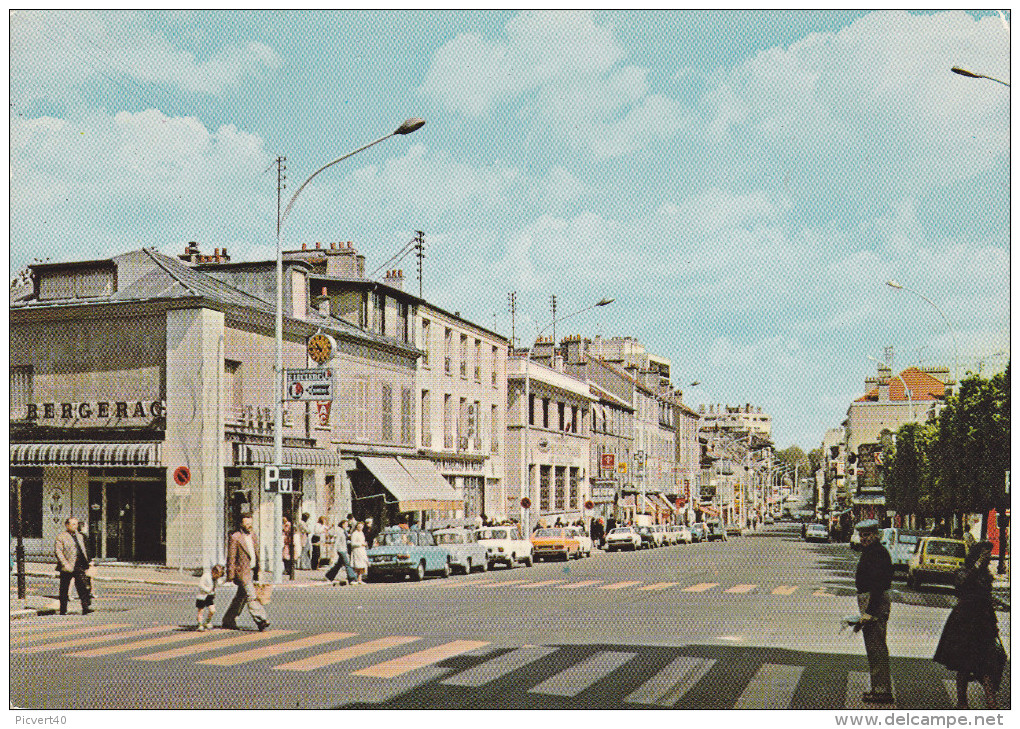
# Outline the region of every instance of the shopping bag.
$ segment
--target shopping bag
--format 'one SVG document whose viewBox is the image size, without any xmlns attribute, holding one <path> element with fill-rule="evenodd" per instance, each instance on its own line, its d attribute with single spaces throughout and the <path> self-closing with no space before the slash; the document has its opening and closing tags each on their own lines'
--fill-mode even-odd
<svg viewBox="0 0 1020 729">
<path fill-rule="evenodd" d="M 269 583 L 254 583 L 255 588 L 256 598 L 262 605 L 268 605 L 271 601 L 273 584 Z"/>
</svg>

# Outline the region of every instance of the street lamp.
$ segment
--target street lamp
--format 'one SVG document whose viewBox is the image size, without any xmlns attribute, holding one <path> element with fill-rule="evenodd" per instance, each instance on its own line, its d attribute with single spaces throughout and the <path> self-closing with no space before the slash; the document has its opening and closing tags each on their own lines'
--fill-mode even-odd
<svg viewBox="0 0 1020 729">
<path fill-rule="evenodd" d="M 912 397 L 912 394 L 904 379 L 898 374 L 892 375 L 900 380 L 904 387 L 904 392 L 908 400 L 908 404 L 909 416 L 911 420 L 915 419 Z M 886 363 L 870 355 L 866 355 L 867 359 L 871 360 L 881 365 L 886 365 Z M 892 370 L 890 367 L 890 373 Z"/>
<path fill-rule="evenodd" d="M 959 75 L 971 78 L 982 78 L 994 81 L 1010 88 L 1010 83 L 987 75 L 975 73 L 962 68 L 958 66 L 951 67 L 952 72 Z"/>
<path fill-rule="evenodd" d="M 520 488 L 520 498 L 523 500 L 530 490 L 529 467 L 527 462 L 528 444 L 530 436 L 530 420 L 531 416 L 530 397 L 530 364 L 534 343 L 527 350 L 525 361 L 524 375 L 523 420 L 523 435 L 521 441 Z M 610 298 L 604 298 L 597 302 L 551 322 L 541 329 L 535 337 L 535 342 L 541 338 L 542 334 L 557 322 L 573 317 L 597 307 L 601 307 L 611 304 L 616 299 Z M 530 534 L 530 516 L 525 520 L 525 511 L 522 504 L 522 523 L 525 535 Z M 530 509 L 526 512 L 530 515 Z"/>
<path fill-rule="evenodd" d="M 423 126 L 425 121 L 419 118 L 409 118 L 394 131 L 372 142 L 338 158 L 321 167 L 306 179 L 293 195 L 277 222 L 276 233 L 276 311 L 275 337 L 276 357 L 275 369 L 276 405 L 274 417 L 274 465 L 279 466 L 283 464 L 283 319 L 283 288 L 282 237 L 283 223 L 301 192 L 317 175 L 332 166 L 393 136 L 410 134 Z M 276 582 L 280 582 L 282 577 L 282 546 L 279 541 L 281 533 L 279 525 L 282 520 L 282 501 L 280 493 L 276 493 L 273 497 L 274 524 L 270 531 L 271 569 Z"/>
<path fill-rule="evenodd" d="M 893 280 L 887 280 L 886 285 L 892 288 L 900 290 L 904 290 L 914 294 L 932 306 L 944 320 L 951 335 L 953 340 L 954 352 L 954 369 L 953 373 L 954 385 L 958 379 L 958 351 L 956 334 L 949 320 L 941 309 L 931 300 L 919 293 Z"/>
</svg>

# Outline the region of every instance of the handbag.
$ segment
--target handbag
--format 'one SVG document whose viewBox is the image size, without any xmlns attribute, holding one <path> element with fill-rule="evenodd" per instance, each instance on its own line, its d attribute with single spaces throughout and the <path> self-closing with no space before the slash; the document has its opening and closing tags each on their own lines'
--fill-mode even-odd
<svg viewBox="0 0 1020 729">
<path fill-rule="evenodd" d="M 257 601 L 263 605 L 267 605 L 271 602 L 273 583 L 255 583 L 254 586 Z"/>
</svg>

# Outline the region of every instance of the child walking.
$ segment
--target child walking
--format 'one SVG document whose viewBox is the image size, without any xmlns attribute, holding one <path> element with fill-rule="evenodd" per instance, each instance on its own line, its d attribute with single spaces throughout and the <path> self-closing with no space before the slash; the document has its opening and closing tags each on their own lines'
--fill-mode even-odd
<svg viewBox="0 0 1020 729">
<path fill-rule="evenodd" d="M 214 601 L 216 586 L 221 583 L 224 572 L 223 566 L 216 564 L 209 570 L 204 570 L 200 580 L 196 597 L 197 621 L 197 631 L 204 631 L 212 626 L 212 621 L 215 610 Z M 207 617 L 203 617 L 207 609 Z"/>
</svg>

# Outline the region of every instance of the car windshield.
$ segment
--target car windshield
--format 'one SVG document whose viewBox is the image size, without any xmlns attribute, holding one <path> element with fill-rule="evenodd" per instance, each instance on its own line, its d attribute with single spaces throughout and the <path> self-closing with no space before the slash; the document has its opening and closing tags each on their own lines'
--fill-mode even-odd
<svg viewBox="0 0 1020 729">
<path fill-rule="evenodd" d="M 477 532 L 478 539 L 510 539 L 507 530 L 499 529 L 495 529 L 493 530 L 481 530 Z"/>
<path fill-rule="evenodd" d="M 463 534 L 459 533 L 454 533 L 441 533 L 435 534 L 435 539 L 437 544 L 465 544 L 465 538 Z"/>
<path fill-rule="evenodd" d="M 564 529 L 539 529 L 535 534 L 536 537 L 559 537 L 564 536 Z"/>
<path fill-rule="evenodd" d="M 611 531 L 610 534 L 629 534 L 634 533 L 632 529 L 628 527 L 621 528 L 616 528 Z"/>
<path fill-rule="evenodd" d="M 952 557 L 962 559 L 966 556 L 966 547 L 963 542 L 943 541 L 931 540 L 926 547 L 926 553 L 929 555 Z"/>
<path fill-rule="evenodd" d="M 381 533 L 375 538 L 375 546 L 414 546 L 414 541 L 412 535 L 404 531 L 397 532 L 385 532 Z"/>
<path fill-rule="evenodd" d="M 900 533 L 897 538 L 898 543 L 915 545 L 920 536 L 914 534 L 910 534 Z"/>
</svg>

